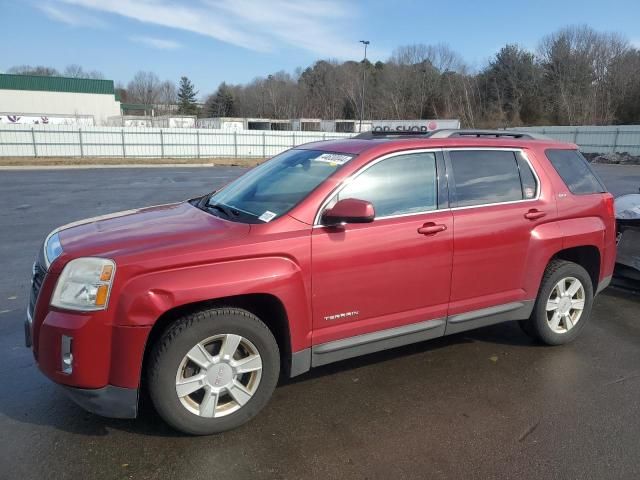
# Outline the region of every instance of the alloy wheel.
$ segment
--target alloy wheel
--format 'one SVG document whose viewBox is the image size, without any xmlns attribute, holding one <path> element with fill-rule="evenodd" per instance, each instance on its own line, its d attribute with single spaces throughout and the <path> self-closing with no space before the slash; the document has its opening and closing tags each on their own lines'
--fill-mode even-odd
<svg viewBox="0 0 640 480">
<path fill-rule="evenodd" d="M 580 319 L 585 307 L 585 290 L 583 284 L 576 277 L 566 277 L 557 282 L 549 296 L 546 306 L 547 322 L 551 330 L 556 333 L 561 334 L 565 333 L 572 329 Z"/>
<path fill-rule="evenodd" d="M 180 364 L 176 376 L 176 393 L 182 405 L 190 412 L 201 417 L 216 418 L 232 414 L 244 406 L 255 395 L 260 382 L 262 370 L 262 359 L 254 344 L 242 336 L 233 334 L 222 334 L 210 337 L 198 343 L 187 352 Z"/>
</svg>

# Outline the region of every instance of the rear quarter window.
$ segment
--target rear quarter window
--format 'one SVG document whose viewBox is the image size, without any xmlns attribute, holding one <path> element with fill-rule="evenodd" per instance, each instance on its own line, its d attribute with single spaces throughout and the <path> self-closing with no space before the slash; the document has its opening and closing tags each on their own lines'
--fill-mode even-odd
<svg viewBox="0 0 640 480">
<path fill-rule="evenodd" d="M 547 157 L 572 194 L 589 194 L 606 192 L 606 188 L 593 172 L 584 157 L 576 150 L 547 149 L 545 153 Z"/>
</svg>

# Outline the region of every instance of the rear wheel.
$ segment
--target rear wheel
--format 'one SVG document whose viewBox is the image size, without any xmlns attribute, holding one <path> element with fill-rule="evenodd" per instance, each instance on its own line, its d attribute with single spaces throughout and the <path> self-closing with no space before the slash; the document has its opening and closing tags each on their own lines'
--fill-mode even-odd
<svg viewBox="0 0 640 480">
<path fill-rule="evenodd" d="M 558 345 L 570 342 L 577 337 L 589 318 L 593 300 L 593 286 L 590 276 L 584 268 L 572 262 L 561 260 L 555 260 L 550 263 L 545 272 L 540 289 L 531 317 L 527 320 L 521 321 L 520 324 L 525 333 L 549 345 Z"/>
<path fill-rule="evenodd" d="M 280 369 L 279 352 L 276 341 L 267 326 L 251 313 L 238 309 L 212 309 L 189 315 L 175 322 L 165 333 L 152 350 L 148 372 L 150 395 L 155 407 L 163 419 L 173 427 L 186 433 L 202 435 L 220 432 L 240 426 L 258 413 L 268 401 L 276 385 Z"/>
</svg>

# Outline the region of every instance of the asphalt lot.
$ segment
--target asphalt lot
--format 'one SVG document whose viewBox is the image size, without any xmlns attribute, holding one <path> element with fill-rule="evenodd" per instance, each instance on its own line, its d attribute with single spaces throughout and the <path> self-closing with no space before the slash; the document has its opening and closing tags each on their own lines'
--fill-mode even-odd
<svg viewBox="0 0 640 480">
<path fill-rule="evenodd" d="M 173 432 L 149 409 L 136 421 L 110 420 L 88 414 L 74 404 L 36 369 L 30 351 L 24 347 L 22 324 L 27 300 L 31 264 L 42 239 L 53 228 L 73 220 L 130 208 L 185 199 L 215 188 L 241 173 L 241 168 L 184 168 L 0 171 L 0 450 L 0 479 L 63 478 L 418 478 L 640 478 L 640 298 L 610 288 L 596 300 L 590 324 L 574 344 L 552 348 L 533 344 L 514 324 L 499 325 L 322 367 L 278 387 L 270 404 L 256 419 L 238 430 L 211 437 L 191 438 Z M 607 185 L 616 194 L 637 192 L 640 182 L 640 167 L 596 166 Z"/>
</svg>

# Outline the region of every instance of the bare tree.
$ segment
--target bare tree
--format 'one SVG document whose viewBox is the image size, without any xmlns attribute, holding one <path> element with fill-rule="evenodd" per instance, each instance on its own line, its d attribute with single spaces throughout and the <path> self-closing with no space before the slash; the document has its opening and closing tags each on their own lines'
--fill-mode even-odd
<svg viewBox="0 0 640 480">
<path fill-rule="evenodd" d="M 64 68 L 63 76 L 75 78 L 100 79 L 104 79 L 104 75 L 100 72 L 95 70 L 89 71 L 85 71 L 82 66 L 76 64 L 72 64 Z"/>
<path fill-rule="evenodd" d="M 155 73 L 151 72 L 139 71 L 128 84 L 127 89 L 128 96 L 133 102 L 148 105 L 156 105 L 160 96 L 160 81 L 158 77 Z"/>
<path fill-rule="evenodd" d="M 168 113 L 172 110 L 172 106 L 175 106 L 177 103 L 177 91 L 175 86 L 172 82 L 167 80 L 161 83 L 158 87 L 158 98 L 157 102 L 159 106 L 160 113 L 163 114 Z"/>
<path fill-rule="evenodd" d="M 570 26 L 545 37 L 540 44 L 538 54 L 544 70 L 547 92 L 555 121 L 569 125 L 583 124 L 606 123 L 613 119 L 613 103 L 606 88 L 607 78 L 611 65 L 630 48 L 628 43 L 617 34 L 602 34 L 586 26 Z"/>
<path fill-rule="evenodd" d="M 13 74 L 27 75 L 46 76 L 58 76 L 59 72 L 53 67 L 41 66 L 21 65 L 17 65 L 19 66 L 14 66 L 8 69 L 6 73 Z"/>
</svg>

